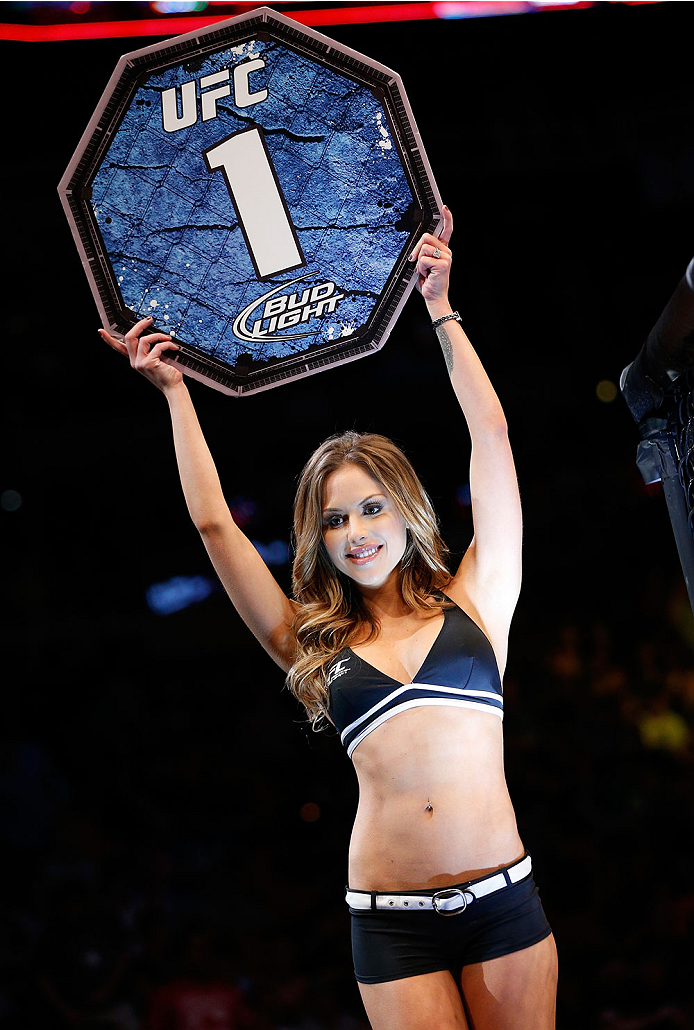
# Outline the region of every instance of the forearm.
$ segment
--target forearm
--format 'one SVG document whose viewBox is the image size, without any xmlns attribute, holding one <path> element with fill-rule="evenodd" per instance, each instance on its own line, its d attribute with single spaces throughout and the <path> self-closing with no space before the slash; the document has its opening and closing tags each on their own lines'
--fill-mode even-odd
<svg viewBox="0 0 694 1030">
<path fill-rule="evenodd" d="M 522 523 L 518 485 L 503 410 L 484 368 L 458 321 L 448 317 L 435 331 L 441 345 L 453 387 L 467 422 L 472 442 L 470 465 L 470 489 L 475 537 L 449 587 L 454 600 L 458 589 L 461 597 L 471 599 L 491 640 L 501 666 L 505 658 L 508 629 L 520 588 Z M 451 211 L 443 206 L 443 227 L 438 237 L 427 233 L 421 238 L 410 257 L 416 264 L 419 287 L 432 322 L 453 312 L 448 299 L 452 253 L 449 246 L 453 227 Z"/>
<path fill-rule="evenodd" d="M 230 517 L 214 462 L 204 437 L 189 393 L 185 384 L 181 383 L 163 391 L 168 403 L 172 422 L 174 443 L 181 484 L 190 515 L 199 532 L 206 532 Z"/>
<path fill-rule="evenodd" d="M 180 382 L 164 390 L 171 413 L 175 448 L 181 482 L 188 509 L 221 582 L 240 616 L 254 635 L 275 661 L 287 672 L 294 660 L 295 642 L 291 627 L 294 615 L 294 608 L 267 567 L 256 548 L 235 523 L 224 498 L 216 468 L 200 427 L 192 401 L 184 383 Z"/>
<path fill-rule="evenodd" d="M 467 422 L 472 439 L 493 432 L 506 429 L 506 422 L 500 401 L 478 356 L 459 322 L 454 319 L 448 319 L 435 329 L 435 333 L 440 345 L 453 388 Z M 452 307 L 446 298 L 427 303 L 427 309 L 432 320 L 452 312 Z"/>
</svg>

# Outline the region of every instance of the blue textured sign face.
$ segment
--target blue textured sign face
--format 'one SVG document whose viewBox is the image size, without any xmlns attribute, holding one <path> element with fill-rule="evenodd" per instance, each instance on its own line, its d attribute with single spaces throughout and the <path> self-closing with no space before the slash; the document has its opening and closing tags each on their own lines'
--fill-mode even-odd
<svg viewBox="0 0 694 1030">
<path fill-rule="evenodd" d="M 259 360 L 295 354 L 312 342 L 338 340 L 364 327 L 411 232 L 413 198 L 382 107 L 369 89 L 277 43 L 254 40 L 150 76 L 136 92 L 93 183 L 92 206 L 126 306 L 142 317 L 151 313 L 162 328 L 233 365 L 242 353 Z M 272 262 L 273 237 L 283 234 L 291 245 Z M 274 220 L 262 225 L 263 208 L 275 200 Z M 270 250 L 264 268 L 254 257 Z M 215 170 L 208 170 L 216 152 L 220 151 Z M 254 180 L 266 188 L 253 191 Z"/>
<path fill-rule="evenodd" d="M 79 150 L 61 186 L 81 244 L 87 235 L 75 214 L 82 213 L 99 252 L 96 263 L 87 250 L 90 274 L 106 266 L 105 283 L 95 282 L 101 301 L 108 292 L 112 308 L 131 322 L 148 314 L 183 346 L 176 356 L 186 370 L 230 392 L 250 392 L 372 351 L 381 345 L 405 298 L 412 272 L 405 259 L 415 237 L 438 219 L 437 206 L 425 167 L 421 145 L 412 127 L 397 125 L 406 109 L 401 92 L 393 99 L 396 76 L 379 66 L 345 59 L 337 46 L 314 33 L 286 31 L 295 24 L 265 9 L 225 24 L 203 45 L 204 32 L 186 45 L 174 40 L 131 56 L 117 89 L 107 92 L 92 124 L 90 167 L 85 176 L 84 152 Z M 311 52 L 313 39 L 324 41 L 317 54 Z"/>
</svg>

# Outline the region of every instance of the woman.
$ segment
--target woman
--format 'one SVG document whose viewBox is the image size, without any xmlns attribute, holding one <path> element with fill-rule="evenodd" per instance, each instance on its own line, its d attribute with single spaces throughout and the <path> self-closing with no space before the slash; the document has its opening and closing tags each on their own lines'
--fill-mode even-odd
<svg viewBox="0 0 694 1030">
<path fill-rule="evenodd" d="M 143 335 L 150 320 L 139 321 L 121 342 L 101 330 L 102 337 L 163 392 L 169 402 L 180 474 L 189 511 L 231 600 L 254 635 L 282 669 L 314 722 L 328 717 L 338 728 L 359 776 L 360 800 L 350 848 L 348 901 L 352 915 L 355 972 L 373 1030 L 552 1030 L 556 989 L 556 948 L 532 880 L 530 859 L 521 844 L 503 773 L 500 676 L 505 666 L 508 634 L 521 579 L 521 510 L 514 468 L 502 407 L 448 300 L 452 216 L 446 207 L 441 237 L 424 234 L 410 256 L 472 439 L 470 478 L 475 536 L 454 576 L 448 574 L 432 508 L 406 458 L 388 439 L 351 433 L 325 442 L 308 462 L 299 484 L 295 514 L 294 601 L 285 596 L 257 552 L 233 522 L 180 371 L 162 358 L 177 346 L 163 333 Z"/>
</svg>

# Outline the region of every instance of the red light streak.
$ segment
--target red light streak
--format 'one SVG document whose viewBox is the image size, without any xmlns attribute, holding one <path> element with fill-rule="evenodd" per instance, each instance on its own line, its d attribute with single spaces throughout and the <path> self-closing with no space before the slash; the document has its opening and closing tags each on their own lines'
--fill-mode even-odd
<svg viewBox="0 0 694 1030">
<path fill-rule="evenodd" d="M 436 19 L 435 3 L 425 2 L 405 2 L 403 3 L 382 4 L 369 7 L 345 7 L 329 9 L 320 9 L 304 11 L 298 10 L 283 12 L 295 20 L 307 25 L 315 27 L 324 25 L 357 24 L 397 21 Z"/>
<path fill-rule="evenodd" d="M 0 39 L 28 42 L 46 42 L 85 39 L 148 36 L 163 36 L 176 35 L 202 28 L 215 22 L 226 20 L 223 15 L 210 17 L 183 17 L 118 21 L 88 22 L 39 26 L 0 24 Z"/>
<path fill-rule="evenodd" d="M 227 20 L 242 9 L 245 13 L 263 4 L 229 4 L 233 11 L 224 15 L 188 15 L 141 19 L 82 22 L 45 25 L 28 25 L 0 23 L 0 40 L 27 42 L 52 42 L 72 40 L 131 37 L 167 37 L 195 31 L 216 23 Z M 314 27 L 403 21 L 432 20 L 441 17 L 442 2 L 415 2 L 373 4 L 369 6 L 352 6 L 348 4 L 334 8 L 311 9 L 292 7 L 286 10 L 281 2 L 274 5 L 277 10 L 299 23 Z M 593 6 L 593 0 L 580 0 L 563 9 L 579 9 Z M 628 4 L 655 3 L 663 0 L 611 0 Z M 544 10 L 562 9 L 563 4 L 547 5 Z M 211 0 L 210 5 L 220 3 L 224 0 Z"/>
<path fill-rule="evenodd" d="M 229 15 L 196 15 L 118 21 L 84 22 L 36 26 L 0 23 L 0 39 L 28 42 L 48 42 L 83 39 L 149 36 L 172 36 L 197 30 L 218 22 L 228 20 Z M 434 3 L 404 3 L 381 4 L 370 7 L 349 7 L 330 9 L 300 9 L 292 8 L 280 12 L 300 23 L 315 26 L 385 22 L 392 21 L 433 19 L 437 17 Z"/>
</svg>

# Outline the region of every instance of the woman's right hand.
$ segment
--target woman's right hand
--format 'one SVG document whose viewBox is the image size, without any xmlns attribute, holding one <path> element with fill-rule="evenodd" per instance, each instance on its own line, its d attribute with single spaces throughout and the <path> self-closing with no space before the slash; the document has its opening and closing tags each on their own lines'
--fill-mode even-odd
<svg viewBox="0 0 694 1030">
<path fill-rule="evenodd" d="M 148 316 L 135 324 L 125 335 L 122 342 L 103 329 L 98 330 L 101 338 L 120 354 L 128 358 L 132 367 L 142 374 L 163 392 L 182 383 L 183 375 L 180 369 L 162 360 L 162 356 L 165 351 L 178 349 L 178 345 L 172 341 L 170 335 L 162 333 L 142 335 L 152 322 L 152 317 Z"/>
</svg>

